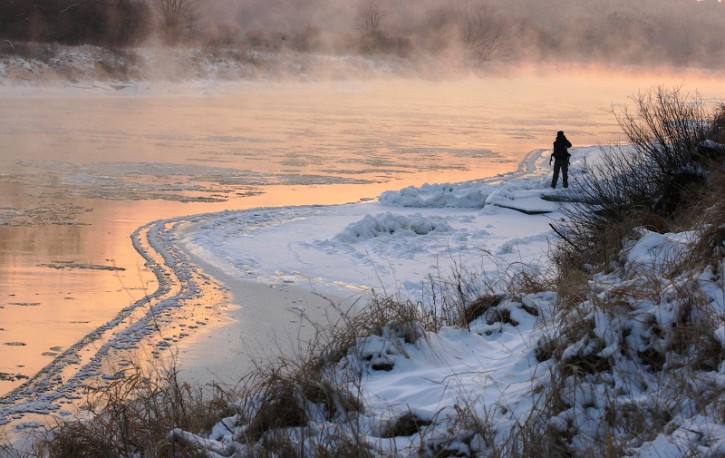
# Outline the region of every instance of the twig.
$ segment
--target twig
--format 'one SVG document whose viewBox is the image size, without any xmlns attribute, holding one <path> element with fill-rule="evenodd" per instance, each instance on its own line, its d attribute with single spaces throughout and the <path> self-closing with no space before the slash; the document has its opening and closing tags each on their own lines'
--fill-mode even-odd
<svg viewBox="0 0 725 458">
<path fill-rule="evenodd" d="M 551 223 L 549 223 L 549 225 L 555 233 L 565 241 L 571 245 L 574 249 L 580 253 L 584 253 L 585 252 L 581 249 L 570 240 L 561 232 L 555 228 L 555 226 Z"/>
<path fill-rule="evenodd" d="M 58 12 L 58 14 L 62 14 L 66 12 L 79 6 L 81 6 L 94 0 L 84 0 L 70 5 L 64 8 Z"/>
</svg>

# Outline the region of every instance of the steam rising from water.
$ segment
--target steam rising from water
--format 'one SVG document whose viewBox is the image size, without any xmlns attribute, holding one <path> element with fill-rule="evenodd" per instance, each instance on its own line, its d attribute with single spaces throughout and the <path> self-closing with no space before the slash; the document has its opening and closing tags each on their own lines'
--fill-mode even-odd
<svg viewBox="0 0 725 458">
<path fill-rule="evenodd" d="M 307 47 L 329 51 L 339 51 L 366 47 L 360 40 L 367 33 L 373 32 L 386 39 L 378 43 L 381 52 L 413 59 L 423 56 L 434 56 L 450 62 L 460 57 L 475 63 L 506 60 L 571 61 L 682 66 L 721 67 L 725 62 L 725 49 L 722 45 L 721 31 L 725 28 L 725 4 L 715 0 L 641 0 L 634 2 L 626 0 L 552 0 L 544 2 L 535 0 L 420 0 L 411 3 L 377 0 L 250 0 L 243 2 L 232 0 L 210 0 L 200 12 L 202 35 L 223 35 L 228 42 L 243 42 L 255 37 L 274 46 Z M 372 10 L 378 17 L 377 26 L 365 23 L 364 16 Z"/>
<path fill-rule="evenodd" d="M 418 77 L 435 80 L 464 75 L 498 72 L 519 73 L 522 68 L 552 68 L 559 70 L 584 66 L 619 70 L 628 66 L 680 73 L 685 68 L 722 70 L 725 66 L 725 50 L 720 31 L 725 29 L 725 4 L 718 0 L 579 0 L 456 0 L 421 0 L 411 1 L 367 0 L 181 0 L 196 6 L 184 26 L 169 34 L 159 12 L 149 7 L 144 14 L 149 26 L 139 25 L 146 39 L 132 40 L 123 47 L 111 49 L 78 46 L 68 49 L 49 41 L 40 44 L 0 40 L 0 51 L 11 46 L 14 52 L 0 55 L 0 79 L 11 81 L 45 81 L 57 77 L 65 81 L 230 80 L 301 80 L 360 79 L 391 76 Z M 149 0 L 151 6 L 165 0 Z M 77 17 L 79 25 L 88 19 Z"/>
</svg>

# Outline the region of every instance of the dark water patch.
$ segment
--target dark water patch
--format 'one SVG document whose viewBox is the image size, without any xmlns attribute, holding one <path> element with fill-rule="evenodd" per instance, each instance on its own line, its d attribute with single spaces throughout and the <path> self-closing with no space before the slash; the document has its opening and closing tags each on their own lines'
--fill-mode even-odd
<svg viewBox="0 0 725 458">
<path fill-rule="evenodd" d="M 250 197 L 259 196 L 265 193 L 262 191 L 246 191 L 244 192 L 237 192 L 234 194 L 238 197 Z"/>
<path fill-rule="evenodd" d="M 85 213 L 91 212 L 93 209 L 66 203 L 53 203 L 30 208 L 24 208 L 6 207 L 0 208 L 0 226 L 17 227 L 59 225 L 67 225 L 72 226 L 88 224 L 77 221 L 76 217 Z"/>
<path fill-rule="evenodd" d="M 0 372 L 0 381 L 5 381 L 14 382 L 20 380 L 29 379 L 29 377 L 25 375 L 21 374 L 13 374 L 2 372 Z"/>
<path fill-rule="evenodd" d="M 67 269 L 72 270 L 76 269 L 83 270 L 117 271 L 123 271 L 127 270 L 124 267 L 110 266 L 69 262 L 64 263 L 46 263 L 38 264 L 38 267 L 45 267 L 59 270 L 63 270 Z"/>
</svg>

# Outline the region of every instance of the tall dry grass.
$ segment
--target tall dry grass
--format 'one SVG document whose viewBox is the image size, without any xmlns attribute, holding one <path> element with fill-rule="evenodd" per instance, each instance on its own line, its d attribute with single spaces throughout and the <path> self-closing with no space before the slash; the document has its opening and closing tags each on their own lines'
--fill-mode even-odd
<svg viewBox="0 0 725 458">
<path fill-rule="evenodd" d="M 713 113 L 705 108 L 697 95 L 689 97 L 676 90 L 657 88 L 633 98 L 635 111 L 626 111 L 617 118 L 633 146 L 626 154 L 604 149 L 602 165 L 574 187 L 581 201 L 565 208 L 566 223 L 555 226 L 562 239 L 552 254 L 559 271 L 556 288 L 559 299 L 556 326 L 537 343 L 537 359 L 552 362 L 549 382 L 543 393 L 543 401 L 510 437 L 507 450 L 514 456 L 522 456 L 544 450 L 547 456 L 621 456 L 664 432 L 678 428 L 675 419 L 701 412 L 716 422 L 722 421 L 721 399 L 725 398 L 725 386 L 712 378 L 725 359 L 725 352 L 716 337 L 716 330 L 725 323 L 701 288 L 703 278 L 722 279 L 725 232 L 725 149 L 720 145 L 725 107 L 720 105 Z M 650 271 L 625 271 L 627 241 L 638 240 L 644 228 L 658 233 L 692 231 L 693 241 L 687 250 L 688 255 L 669 258 Z M 575 399 L 592 397 L 605 411 L 601 418 Z M 699 454 L 693 442 L 676 445 L 684 457 Z M 611 275 L 616 287 L 600 282 Z M 725 293 L 725 282 L 719 286 Z"/>
<path fill-rule="evenodd" d="M 130 456 L 168 457 L 191 456 L 203 456 L 198 451 L 167 439 L 170 430 L 177 428 L 201 433 L 208 432 L 222 418 L 236 411 L 232 401 L 235 396 L 216 385 L 211 391 L 179 382 L 176 371 L 169 371 L 164 379 L 148 377 L 133 368 L 132 372 L 106 386 L 89 390 L 87 401 L 83 407 L 86 412 L 85 418 L 64 421 L 60 420 L 35 444 L 34 451 L 37 455 L 52 458 L 90 458 Z"/>
<path fill-rule="evenodd" d="M 713 137 L 720 112 L 707 109 L 697 94 L 683 94 L 679 88 L 669 90 L 660 87 L 641 93 L 632 99 L 634 107 L 626 109 L 616 118 L 632 146 L 623 154 L 604 148 L 601 163 L 582 179 L 575 182 L 573 188 L 580 202 L 562 208 L 566 222 L 554 226 L 564 241 L 556 259 L 562 270 L 585 261 L 591 264 L 604 265 L 619 252 L 621 241 L 632 236 L 634 228 L 645 227 L 656 232 L 664 232 L 672 228 L 673 219 L 704 194 L 713 167 L 718 168 L 717 159 L 723 153 L 704 146 L 704 141 Z"/>
</svg>

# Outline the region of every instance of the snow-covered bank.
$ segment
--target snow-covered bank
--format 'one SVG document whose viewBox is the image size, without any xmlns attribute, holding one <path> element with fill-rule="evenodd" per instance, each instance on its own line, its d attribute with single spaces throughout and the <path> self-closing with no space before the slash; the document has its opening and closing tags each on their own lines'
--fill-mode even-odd
<svg viewBox="0 0 725 458">
<path fill-rule="evenodd" d="M 476 182 L 432 185 L 384 193 L 378 201 L 344 205 L 270 208 L 196 215 L 151 223 L 146 237 L 182 285 L 198 265 L 233 289 L 237 301 L 244 299 L 250 280 L 278 295 L 259 294 L 246 308 L 258 307 L 238 332 L 265 328 L 270 315 L 313 312 L 300 291 L 364 304 L 373 289 L 423 307 L 436 304 L 432 284 L 463 278 L 459 286 L 480 286 L 495 299 L 465 326 L 403 332 L 392 322 L 379 333 L 356 336 L 353 349 L 337 353 L 337 357 L 312 385 L 320 391 L 329 385 L 353 393 L 358 407 L 349 410 L 317 390 L 274 401 L 302 404 L 300 417 L 253 427 L 245 410 L 219 422 L 209 434 L 197 435 L 175 428 L 167 436 L 209 456 L 249 456 L 258 451 L 252 442 L 288 438 L 298 455 L 313 456 L 333 446 L 361 445 L 368 456 L 536 456 L 536 452 L 516 447 L 536 446 L 536 437 L 524 437 L 544 430 L 569 455 L 595 455 L 606 447 L 635 456 L 721 456 L 725 451 L 725 430 L 721 396 L 725 389 L 725 288 L 721 256 L 715 264 L 689 269 L 694 233 L 658 234 L 641 229 L 641 237 L 625 243 L 610 272 L 594 274 L 576 304 L 563 308 L 553 286 L 545 281 L 551 267 L 546 255 L 552 236 L 548 224 L 563 217 L 552 200 L 567 201 L 570 191 L 549 189 L 548 151 L 532 152 L 516 172 Z M 196 356 L 180 363 L 181 372 L 209 368 L 211 377 L 238 370 L 240 355 L 248 353 L 251 335 L 229 340 L 196 339 Z M 601 151 L 595 147 L 575 149 L 571 175 L 582 176 Z M 548 291 L 505 289 L 520 272 L 543 279 Z M 693 346 L 682 333 L 695 330 L 697 359 L 689 358 Z M 265 300 L 279 300 L 284 291 L 288 305 L 266 304 Z M 645 433 L 628 435 L 644 425 Z"/>
<path fill-rule="evenodd" d="M 153 82 L 174 83 L 196 81 L 213 81 L 222 82 L 246 80 L 338 80 L 427 75 L 433 77 L 467 74 L 467 69 L 461 61 L 455 68 L 431 58 L 415 61 L 403 59 L 391 55 L 374 57 L 351 54 L 331 55 L 291 51 L 262 51 L 253 49 L 193 47 L 174 47 L 152 46 L 112 50 L 93 45 L 69 46 L 54 44 L 28 44 L 16 53 L 0 53 L 0 83 L 31 87 L 47 85 L 93 87 L 115 91 L 144 87 Z"/>
<path fill-rule="evenodd" d="M 305 427 L 287 429 L 292 438 L 302 434 L 300 453 L 314 455 L 315 443 L 328 445 L 329 437 L 362 439 L 374 456 L 403 456 L 451 454 L 458 456 L 499 456 L 503 450 L 529 456 L 515 445 L 533 418 L 539 418 L 540 427 L 559 437 L 563 448 L 588 453 L 607 443 L 634 456 L 722 456 L 725 452 L 725 419 L 718 393 L 725 393 L 725 364 L 716 358 L 691 365 L 686 356 L 662 356 L 672 341 L 672 324 L 684 321 L 702 327 L 714 355 L 725 352 L 725 284 L 712 268 L 697 272 L 682 269 L 689 256 L 691 234 L 656 234 L 643 231 L 643 238 L 623 246 L 621 270 L 594 278 L 587 298 L 572 312 L 556 310 L 556 292 L 520 293 L 498 303 L 464 329 L 446 328 L 413 341 L 397 337 L 394 328 L 358 341 L 358 348 L 339 361 L 332 379 L 358 395 L 365 409 L 353 418 L 325 416 L 323 407 L 312 405 Z M 183 248 L 234 277 L 275 285 L 290 284 L 355 299 L 368 297 L 371 289 L 427 305 L 436 300 L 428 294 L 431 279 L 444 282 L 454 274 L 480 276 L 486 286 L 503 287 L 516 271 L 546 273 L 550 267 L 546 255 L 552 235 L 548 223 L 562 217 L 550 200 L 566 200 L 566 192 L 549 190 L 548 154 L 542 151 L 531 154 L 515 174 L 469 183 L 430 185 L 382 194 L 380 201 L 340 206 L 267 209 L 200 216 L 197 232 L 187 232 L 178 240 Z M 225 419 L 207 438 L 176 430 L 168 436 L 220 457 L 253 453 L 253 446 L 240 440 L 250 425 L 237 416 Z M 593 148 L 574 149 L 572 175 L 583 175 L 600 150 Z M 630 437 L 627 443 L 616 442 L 638 425 L 650 425 L 648 436 Z M 552 341 L 560 345 L 562 369 L 553 370 L 555 360 L 547 352 Z M 691 392 L 683 393 L 677 380 L 689 380 Z M 362 379 L 349 378 L 353 367 L 361 369 Z M 551 402 L 562 404 L 547 418 Z M 670 367 L 674 380 L 661 368 Z M 405 433 L 392 433 L 401 425 Z"/>
<path fill-rule="evenodd" d="M 234 321 L 181 351 L 179 360 L 182 376 L 197 380 L 210 373 L 226 381 L 243 375 L 252 360 L 268 357 L 288 341 L 307 336 L 309 330 L 293 328 L 306 325 L 294 315 L 303 313 L 316 324 L 336 320 L 324 306 L 328 298 L 346 309 L 363 303 L 375 291 L 417 301 L 430 301 L 430 282 L 449 277 L 455 269 L 474 269 L 489 282 L 501 281 L 500 273 L 510 274 L 525 264 L 527 269 L 537 269 L 545 257 L 551 233 L 548 223 L 559 216 L 553 202 L 541 199 L 542 195 L 557 195 L 563 191 L 549 189 L 548 155 L 542 150 L 528 154 L 515 172 L 473 182 L 434 184 L 383 193 L 378 201 L 344 205 L 268 208 L 189 216 L 185 225 L 180 225 L 175 241 L 194 262 L 234 291 L 234 303 L 241 306 L 230 316 Z M 586 162 L 598 153 L 597 148 L 581 148 L 572 165 L 573 174 L 583 170 Z M 260 328 L 266 330 L 275 342 L 270 352 L 267 341 L 257 342 Z M 270 313 L 288 326 L 270 326 Z"/>
<path fill-rule="evenodd" d="M 231 275 L 241 279 L 272 284 L 293 284 L 309 288 L 322 294 L 356 298 L 373 289 L 415 300 L 425 300 L 426 281 L 448 276 L 456 266 L 469 266 L 494 277 L 505 266 L 525 264 L 533 269 L 545 256 L 551 234 L 549 223 L 560 216 L 554 203 L 541 197 L 561 194 L 564 190 L 551 190 L 547 152 L 535 151 L 527 156 L 517 171 L 488 179 L 463 183 L 434 184 L 383 193 L 378 201 L 327 207 L 289 207 L 230 212 L 194 217 L 198 231 L 186 233 L 179 241 L 184 249 Z M 586 166 L 586 158 L 598 154 L 597 148 L 581 148 L 575 153 L 571 174 L 580 173 Z"/>
<path fill-rule="evenodd" d="M 478 275 L 487 285 L 502 284 L 517 272 L 548 269 L 546 255 L 552 235 L 549 223 L 561 216 L 549 198 L 565 194 L 567 190 L 550 190 L 549 152 L 541 150 L 530 153 L 515 172 L 475 182 L 438 184 L 385 192 L 378 201 L 336 206 L 289 207 L 236 211 L 190 217 L 191 226 L 182 227 L 176 239 L 178 246 L 209 271 L 222 275 L 227 286 L 240 282 L 235 302 L 266 310 L 267 304 L 250 304 L 243 284 L 252 281 L 277 290 L 293 287 L 311 291 L 325 297 L 338 297 L 344 308 L 365 303 L 373 290 L 407 300 L 431 303 L 431 281 L 446 281 L 456 273 Z M 480 409 L 491 409 L 502 432 L 516 423 L 540 401 L 531 395 L 532 386 L 548 376 L 548 364 L 537 364 L 534 348 L 542 333 L 541 323 L 549 319 L 555 294 L 547 293 L 527 298 L 525 308 L 510 304 L 511 316 L 519 325 L 514 329 L 499 322 L 474 324 L 470 331 L 448 329 L 427 339 L 427 344 L 401 350 L 373 338 L 363 351 L 378 363 L 395 365 L 391 372 L 373 371 L 363 386 L 363 398 L 370 415 L 360 420 L 365 431 L 385 430 L 385 424 L 410 411 L 425 421 L 453 416 L 455 408 L 471 391 L 481 398 Z M 239 355 L 256 353 L 249 335 L 234 340 L 245 346 L 207 347 L 205 337 L 180 354 L 179 369 L 197 374 L 207 371 L 227 379 L 247 366 Z M 381 454 L 396 448 L 403 457 L 412 454 L 418 445 L 415 437 L 378 440 Z M 204 443 L 207 451 L 227 451 L 221 455 L 243 450 L 239 444 L 230 443 L 229 430 Z M 598 148 L 581 148 L 573 152 L 572 175 L 584 173 L 587 161 L 599 154 Z M 226 326 L 225 334 L 243 333 L 254 318 L 238 313 L 238 323 Z M 305 313 L 309 310 L 301 299 L 285 305 Z M 269 296 L 271 311 L 278 309 L 280 297 Z M 524 310 L 541 310 L 538 317 Z M 321 316 L 314 309 L 310 319 Z M 266 326 L 262 319 L 255 326 Z M 188 440 L 197 440 L 183 433 Z"/>
<path fill-rule="evenodd" d="M 549 236 L 548 223 L 557 213 L 530 215 L 502 206 L 530 210 L 533 206 L 546 213 L 554 209 L 551 203 L 534 197 L 548 182 L 547 155 L 541 150 L 530 153 L 515 172 L 476 182 L 435 185 L 400 191 L 400 197 L 416 194 L 421 203 L 412 208 L 389 206 L 400 200 L 393 191 L 385 194 L 381 201 L 326 207 L 314 206 L 272 208 L 198 215 L 155 221 L 139 229 L 133 236 L 134 244 L 158 278 L 158 289 L 120 312 L 116 317 L 74 345 L 19 388 L 5 397 L 0 405 L 0 424 L 11 423 L 20 429 L 40 427 L 43 415 L 71 415 L 81 390 L 90 379 L 113 381 L 129 366 L 117 366 L 139 350 L 152 361 L 208 324 L 211 316 L 217 321 L 219 311 L 210 305 L 223 293 L 191 260 L 195 258 L 224 273 L 230 281 L 238 279 L 269 285 L 288 296 L 285 290 L 294 287 L 352 304 L 373 289 L 425 301 L 427 280 L 449 275 L 453 266 L 479 266 L 494 274 L 503 264 L 518 265 L 523 261 L 534 266 L 545 250 Z M 196 362 L 209 363 L 207 368 L 198 366 L 188 371 L 224 377 L 224 366 L 232 365 L 237 358 L 251 355 L 249 336 L 231 341 L 245 344 L 245 348 L 237 348 L 227 340 L 212 351 L 197 352 Z M 299 313 L 305 313 L 315 320 L 325 314 L 311 310 L 312 298 L 306 303 L 294 298 L 280 306 L 300 326 Z M 583 150 L 575 159 L 573 170 L 583 168 L 585 155 L 596 153 L 594 148 Z M 248 326 L 260 328 L 260 323 L 245 318 Z M 200 339 L 199 345 L 209 345 L 209 339 Z M 269 341 L 258 345 L 270 351 Z M 276 302 L 280 297 L 259 295 Z M 201 300 L 204 293 L 217 298 Z M 276 335 L 279 342 L 290 336 Z M 190 223 L 199 229 L 187 231 Z"/>
</svg>

